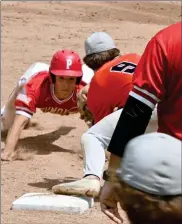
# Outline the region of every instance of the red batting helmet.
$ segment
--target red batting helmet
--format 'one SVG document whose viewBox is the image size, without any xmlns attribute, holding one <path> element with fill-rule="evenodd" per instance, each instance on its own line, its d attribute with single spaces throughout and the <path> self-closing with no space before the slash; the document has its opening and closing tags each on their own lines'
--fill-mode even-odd
<svg viewBox="0 0 182 224">
<path fill-rule="evenodd" d="M 57 51 L 53 56 L 50 65 L 50 73 L 57 76 L 64 76 L 77 77 L 81 77 L 82 75 L 82 65 L 81 60 L 79 56 L 76 52 L 69 50 L 59 50 L 61 51 Z"/>
</svg>

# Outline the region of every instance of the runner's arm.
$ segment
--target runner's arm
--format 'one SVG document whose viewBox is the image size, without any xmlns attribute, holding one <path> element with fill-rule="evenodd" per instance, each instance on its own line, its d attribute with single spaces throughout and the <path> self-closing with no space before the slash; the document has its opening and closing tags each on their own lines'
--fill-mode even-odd
<svg viewBox="0 0 182 224">
<path fill-rule="evenodd" d="M 27 123 L 28 123 L 30 119 L 27 117 L 23 115 L 16 115 L 12 126 L 8 133 L 7 140 L 6 138 L 6 143 L 4 151 L 4 153 L 7 152 L 11 152 L 11 153 L 15 152 L 16 146 L 19 139 L 22 131 Z"/>
<path fill-rule="evenodd" d="M 25 127 L 25 126 L 30 120 L 33 115 L 36 111 L 36 104 L 35 95 L 33 91 L 32 91 L 31 95 L 28 96 L 25 91 L 21 91 L 17 97 L 16 102 L 15 100 L 16 113 L 14 121 L 8 133 L 6 141 L 5 148 L 3 152 L 3 154 L 12 157 L 16 149 L 16 147 L 22 131 Z M 27 91 L 29 94 L 30 90 L 29 89 L 29 92 Z"/>
</svg>

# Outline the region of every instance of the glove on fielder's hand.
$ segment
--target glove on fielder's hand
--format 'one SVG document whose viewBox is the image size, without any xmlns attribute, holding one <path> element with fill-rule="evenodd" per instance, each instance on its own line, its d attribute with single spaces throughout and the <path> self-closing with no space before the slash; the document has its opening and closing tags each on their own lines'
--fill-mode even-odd
<svg viewBox="0 0 182 224">
<path fill-rule="evenodd" d="M 89 110 L 87 106 L 87 104 L 85 104 L 82 108 L 81 110 L 80 108 L 80 118 L 83 119 L 90 129 L 91 125 L 92 127 L 93 122 L 93 118 L 92 114 Z"/>
<path fill-rule="evenodd" d="M 82 95 L 83 89 L 81 89 L 77 96 L 77 105 L 79 109 L 80 113 L 80 118 L 85 121 L 89 128 L 90 126 L 91 128 L 93 121 L 93 116 L 91 112 L 89 110 L 87 106 L 87 102 L 86 98 L 83 98 Z"/>
</svg>

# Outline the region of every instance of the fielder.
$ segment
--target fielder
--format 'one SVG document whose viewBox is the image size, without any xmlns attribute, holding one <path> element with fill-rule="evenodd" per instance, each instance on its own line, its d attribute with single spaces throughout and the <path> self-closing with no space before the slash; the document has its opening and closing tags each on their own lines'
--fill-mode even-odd
<svg viewBox="0 0 182 224">
<path fill-rule="evenodd" d="M 138 136 L 130 141 L 125 148 L 125 152 L 122 161 L 122 166 L 119 171 L 117 178 L 115 176 L 110 178 L 106 175 L 107 181 L 112 187 L 112 191 L 109 191 L 111 199 L 107 200 L 107 204 L 110 203 L 109 207 L 102 206 L 103 211 L 107 210 L 106 214 L 108 215 L 115 214 L 109 217 L 117 223 L 123 223 L 123 217 L 119 215 L 117 207 L 113 206 L 113 197 L 116 206 L 118 201 L 121 207 L 126 213 L 129 219 L 130 223 L 135 224 L 182 224 L 182 171 L 181 169 L 182 163 L 181 159 L 182 155 L 181 141 L 167 134 L 155 132 L 157 133 L 152 133 Z M 100 200 L 102 201 L 105 194 L 102 194 Z M 106 194 L 108 195 L 108 190 Z"/>
<path fill-rule="evenodd" d="M 132 86 L 132 77 L 138 62 L 139 62 L 140 58 L 139 54 L 132 53 L 124 55 L 120 55 L 120 50 L 116 47 L 113 40 L 107 33 L 103 32 L 95 32 L 86 39 L 85 44 L 85 48 L 86 56 L 82 59 L 88 67 L 95 71 L 95 74 L 90 84 L 87 85 L 79 91 L 78 96 L 78 102 L 80 109 L 84 116 L 85 111 L 89 110 L 92 115 L 92 125 L 95 124 L 103 118 L 113 112 L 117 108 L 123 108 L 128 96 L 130 90 Z M 120 99 L 120 93 L 123 96 Z"/>
<path fill-rule="evenodd" d="M 169 170 L 169 175 L 160 173 L 163 181 L 163 186 L 159 179 L 154 179 L 154 174 L 158 174 L 158 170 L 148 173 L 146 181 L 152 178 L 156 187 L 165 193 L 165 199 L 169 204 L 172 197 L 182 195 L 181 187 L 181 164 L 182 128 L 182 50 L 182 41 L 181 37 L 182 27 L 182 22 L 178 22 L 158 32 L 149 42 L 136 69 L 133 80 L 133 86 L 123 110 L 121 114 L 109 145 L 108 150 L 111 154 L 109 163 L 108 170 L 104 172 L 105 180 L 100 199 L 102 211 L 110 218 L 118 223 L 123 223 L 118 215 L 117 200 L 115 200 L 115 196 L 114 184 L 110 182 L 117 176 L 117 171 L 120 170 L 121 174 L 124 167 L 121 166 L 121 158 L 126 155 L 125 148 L 129 141 L 137 136 L 144 134 L 151 117 L 152 112 L 157 104 L 158 120 L 158 128 L 154 145 L 159 143 L 158 149 L 165 152 L 165 143 L 167 148 L 169 144 L 167 139 L 163 136 L 172 136 L 170 147 L 170 151 L 174 150 L 174 155 L 171 154 L 172 167 Z M 144 189 L 139 188 L 144 184 L 139 180 L 139 186 L 135 184 L 138 177 L 136 172 L 131 173 L 131 166 L 122 178 L 123 181 L 136 189 L 150 193 L 148 185 Z M 173 214 L 177 217 L 178 207 L 180 210 L 181 204 L 175 208 L 175 213 L 172 212 L 172 205 L 170 209 L 170 217 L 166 222 L 154 220 L 154 215 L 148 216 L 154 221 L 148 222 L 146 219 L 144 223 L 182 223 L 180 219 L 178 222 L 173 221 Z M 170 163 L 163 160 L 159 171 L 166 171 L 167 167 Z M 130 211 L 133 211 L 133 219 L 137 216 L 140 209 L 131 208 Z M 176 188 L 175 179 L 178 180 L 177 186 L 180 186 L 171 196 L 170 189 Z M 140 145 L 135 145 L 136 151 L 140 149 Z M 176 157 L 178 153 L 180 160 L 176 162 Z M 150 138 L 145 143 L 151 144 Z M 156 157 L 154 164 L 159 164 Z M 166 181 L 171 177 L 171 184 Z M 142 169 L 148 166 L 147 161 Z M 172 141 L 179 142 L 175 146 Z M 139 202 L 143 207 L 144 201 Z M 135 150 L 132 151 L 134 156 Z M 163 215 L 164 218 L 165 216 L 166 211 Z M 143 171 L 139 168 L 141 173 Z M 163 144 L 161 138 L 163 138 Z"/>
<path fill-rule="evenodd" d="M 81 145 L 84 155 L 84 178 L 78 181 L 64 184 L 60 184 L 53 187 L 54 193 L 61 194 L 88 195 L 87 196 L 95 197 L 99 194 L 100 188 L 100 180 L 102 177 L 103 170 L 105 163 L 105 150 L 108 146 L 122 110 L 128 97 L 128 95 L 132 87 L 132 78 L 136 67 L 140 59 L 140 56 L 136 54 L 132 54 L 120 55 L 120 51 L 116 48 L 112 39 L 109 35 L 103 32 L 95 32 L 85 42 L 86 57 L 84 58 L 84 62 L 92 69 L 96 71 L 91 81 L 89 86 L 84 87 L 84 93 L 88 96 L 86 103 L 85 103 L 92 115 L 92 125 L 94 124 L 87 132 L 82 135 L 81 140 Z M 147 132 L 156 131 L 157 127 L 156 111 L 154 111 L 153 117 L 148 127 Z M 113 113 L 116 107 L 120 109 Z M 85 120 L 90 120 L 86 116 Z"/>
<path fill-rule="evenodd" d="M 22 131 L 35 113 L 37 108 L 41 109 L 44 113 L 48 112 L 61 115 L 67 115 L 78 112 L 77 101 L 77 93 L 83 86 L 89 83 L 93 75 L 93 71 L 85 65 L 82 65 L 79 55 L 75 52 L 70 50 L 60 50 L 53 55 L 50 66 L 44 63 L 35 63 L 31 66 L 28 69 L 20 79 L 17 85 L 11 94 L 7 103 L 1 110 L 1 132 L 6 132 L 8 133 L 6 141 L 5 148 L 1 154 L 1 160 L 12 160 L 16 159 L 16 146 Z"/>
</svg>

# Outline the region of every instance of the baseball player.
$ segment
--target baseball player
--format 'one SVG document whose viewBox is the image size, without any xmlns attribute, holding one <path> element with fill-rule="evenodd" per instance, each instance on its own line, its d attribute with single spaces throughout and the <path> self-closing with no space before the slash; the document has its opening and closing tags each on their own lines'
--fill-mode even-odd
<svg viewBox="0 0 182 224">
<path fill-rule="evenodd" d="M 181 153 L 182 149 L 180 140 L 164 133 L 157 132 L 138 136 L 130 141 L 125 148 L 125 152 L 122 161 L 122 166 L 117 178 L 115 176 L 111 178 L 105 176 L 112 186 L 114 193 L 111 197 L 115 199 L 115 203 L 119 202 L 121 207 L 126 213 L 129 219 L 129 223 L 136 224 L 182 224 L 182 172 L 181 168 L 182 164 L 181 157 Z M 116 207 L 108 209 L 106 213 L 110 215 L 113 211 L 114 215 L 110 218 L 117 223 L 123 223 L 122 221 L 124 217 L 120 216 Z M 107 203 L 111 202 L 110 199 Z"/>
<path fill-rule="evenodd" d="M 160 31 L 150 40 L 138 65 L 135 72 L 133 82 L 133 86 L 117 124 L 108 149 L 111 154 L 108 170 L 104 172 L 106 181 L 102 190 L 100 199 L 102 211 L 113 220 L 118 220 L 117 205 L 117 201 L 114 201 L 115 196 L 114 185 L 108 181 L 117 176 L 116 173 L 120 166 L 122 156 L 126 145 L 131 139 L 144 133 L 151 117 L 152 112 L 156 104 L 158 103 L 158 140 L 156 140 L 160 145 L 161 133 L 163 133 L 182 141 L 182 70 L 182 42 L 181 38 L 182 26 L 182 22 L 178 22 Z M 136 176 L 129 175 L 122 179 L 126 182 L 130 182 L 136 178 Z M 181 144 L 176 148 L 173 149 L 181 151 Z M 163 144 L 159 147 L 162 151 Z M 136 149 L 138 149 L 139 145 L 135 145 Z M 177 170 L 181 173 L 181 168 Z M 149 140 L 147 144 L 151 144 Z M 117 223 L 121 223 L 120 219 Z M 166 142 L 166 148 L 168 143 Z"/>
<path fill-rule="evenodd" d="M 82 99 L 86 101 L 87 107 L 93 116 L 93 125 L 99 121 L 104 117 L 108 115 L 113 112 L 115 107 L 122 108 L 125 103 L 132 85 L 132 76 L 139 60 L 140 56 L 137 54 L 132 53 L 124 55 L 120 55 L 120 51 L 116 47 L 113 40 L 107 33 L 103 32 L 96 32 L 89 36 L 85 42 L 85 47 L 86 55 L 83 60 L 87 66 L 94 70 L 95 74 L 90 84 L 85 87 L 79 92 L 83 93 L 84 89 L 86 94 L 80 94 L 79 97 L 80 98 L 88 93 L 88 98 Z M 120 99 L 120 93 L 123 96 Z"/>
<path fill-rule="evenodd" d="M 87 106 L 93 116 L 92 124 L 94 124 L 81 138 L 81 145 L 84 152 L 85 159 L 84 170 L 84 178 L 78 181 L 64 184 L 60 184 L 53 187 L 53 192 L 60 194 L 70 194 L 85 195 L 95 197 L 99 194 L 100 188 L 100 181 L 105 163 L 105 150 L 108 146 L 116 125 L 122 110 L 128 97 L 128 95 L 132 87 L 132 78 L 136 67 L 140 59 L 140 56 L 136 54 L 131 54 L 121 55 L 118 49 L 116 48 L 112 39 L 109 35 L 103 32 L 95 32 L 87 39 L 85 44 L 86 54 L 84 61 L 87 65 L 95 71 L 95 73 L 89 85 L 87 97 Z M 148 132 L 157 130 L 157 123 L 155 114 L 154 112 L 153 118 L 147 131 Z M 116 107 L 120 109 L 113 113 Z"/>
<path fill-rule="evenodd" d="M 93 75 L 93 71 L 85 65 L 83 67 L 79 56 L 76 52 L 69 50 L 59 50 L 53 56 L 50 65 L 38 62 L 29 67 L 18 83 L 16 87 L 11 94 L 7 103 L 1 110 L 2 132 L 8 132 L 5 148 L 1 154 L 1 160 L 12 160 L 16 159 L 16 151 L 15 149 L 21 133 L 25 126 L 30 120 L 38 107 L 44 114 L 48 112 L 61 115 L 67 115 L 78 112 L 77 101 L 77 92 L 85 85 L 89 82 Z"/>
</svg>

